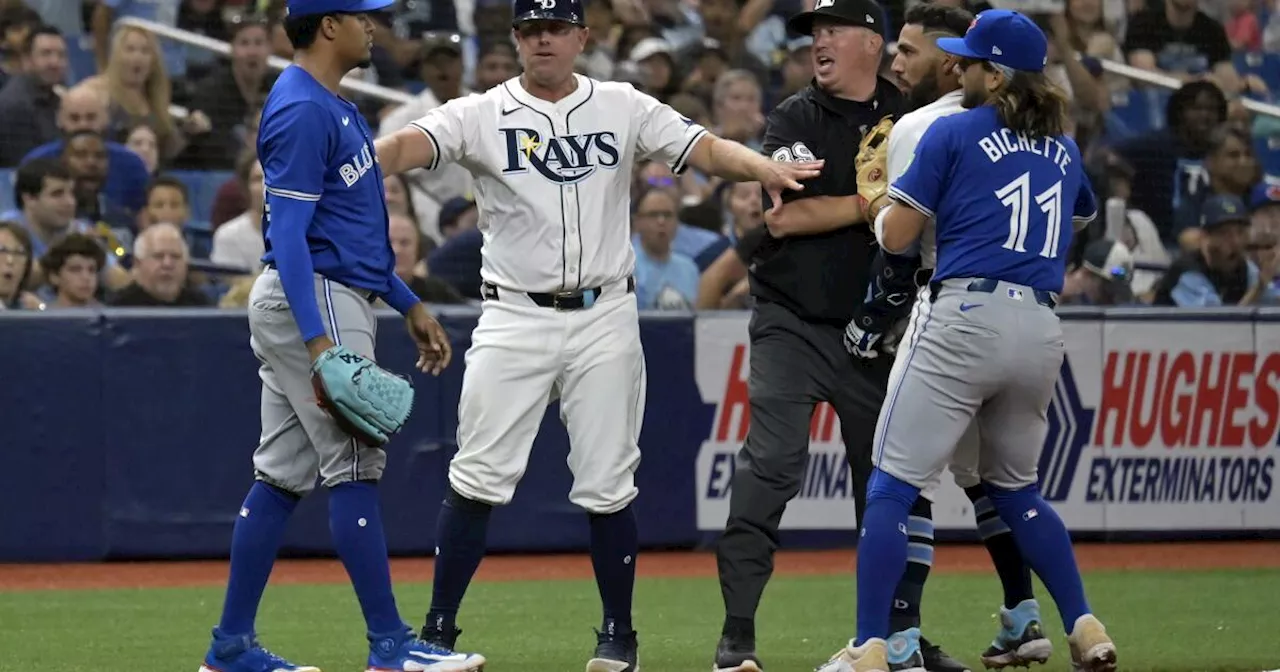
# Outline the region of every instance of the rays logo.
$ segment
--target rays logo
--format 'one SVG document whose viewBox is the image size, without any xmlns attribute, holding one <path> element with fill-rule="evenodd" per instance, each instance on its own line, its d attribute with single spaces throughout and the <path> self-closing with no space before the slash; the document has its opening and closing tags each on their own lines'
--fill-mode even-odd
<svg viewBox="0 0 1280 672">
<path fill-rule="evenodd" d="M 1063 501 L 1067 499 L 1073 480 L 1094 426 L 1095 409 L 1086 407 L 1082 404 L 1070 363 L 1070 357 L 1066 356 L 1063 361 L 1047 415 L 1048 425 L 1044 447 L 1039 463 L 1040 487 L 1043 497 L 1049 501 Z"/>
<path fill-rule="evenodd" d="M 557 184 L 573 184 L 586 179 L 599 168 L 612 169 L 619 165 L 621 155 L 616 134 L 609 131 L 579 135 L 557 136 L 544 139 L 536 130 L 521 128 L 505 128 L 500 130 L 505 140 L 507 163 L 502 172 L 506 175 L 523 173 L 531 168 L 547 180 Z"/>
</svg>

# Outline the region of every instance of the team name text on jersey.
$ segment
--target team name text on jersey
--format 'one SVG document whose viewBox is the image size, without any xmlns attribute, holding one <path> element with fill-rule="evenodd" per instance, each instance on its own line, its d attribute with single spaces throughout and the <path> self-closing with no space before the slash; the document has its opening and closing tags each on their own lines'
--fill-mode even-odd
<svg viewBox="0 0 1280 672">
<path fill-rule="evenodd" d="M 587 178 L 598 168 L 616 168 L 620 161 L 621 153 L 616 133 L 607 131 L 577 135 L 555 136 L 544 140 L 536 130 L 523 128 L 501 128 L 500 132 L 505 140 L 507 164 L 502 173 L 506 175 L 525 172 L 531 166 L 549 181 L 560 184 L 572 184 Z"/>
</svg>

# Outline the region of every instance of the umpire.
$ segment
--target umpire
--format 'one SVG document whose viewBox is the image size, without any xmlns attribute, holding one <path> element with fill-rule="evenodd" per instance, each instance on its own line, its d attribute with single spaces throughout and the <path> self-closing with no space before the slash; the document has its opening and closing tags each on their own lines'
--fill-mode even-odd
<svg viewBox="0 0 1280 672">
<path fill-rule="evenodd" d="M 874 234 L 865 223 L 858 203 L 854 161 L 863 134 L 885 116 L 896 118 L 907 111 L 905 98 L 891 82 L 878 76 L 884 45 L 883 10 L 874 0 L 818 0 L 815 10 L 797 14 L 787 23 L 791 32 L 813 36 L 812 56 L 815 76 L 809 86 L 783 101 L 768 117 L 763 148 L 776 160 L 826 160 L 820 177 L 804 182 L 804 190 L 788 192 L 765 213 L 766 230 L 749 256 L 749 279 L 755 306 L 750 323 L 750 428 L 733 479 L 727 525 L 716 552 L 726 615 L 714 667 L 719 672 L 741 672 L 762 669 L 755 652 L 755 615 L 779 546 L 778 529 L 786 505 L 800 490 L 808 454 L 811 417 L 818 402 L 831 402 L 841 422 L 859 517 L 864 505 L 874 431 L 892 363 L 890 356 L 864 360 L 851 357 L 842 342 L 844 330 L 864 298 L 878 249 Z"/>
</svg>

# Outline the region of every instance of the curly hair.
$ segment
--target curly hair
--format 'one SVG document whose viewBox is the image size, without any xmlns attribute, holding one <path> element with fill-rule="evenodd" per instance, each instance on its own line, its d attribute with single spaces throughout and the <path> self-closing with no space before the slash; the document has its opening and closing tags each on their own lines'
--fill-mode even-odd
<svg viewBox="0 0 1280 672">
<path fill-rule="evenodd" d="M 1068 121 L 1068 101 L 1066 95 L 1042 73 L 1015 71 L 992 97 L 991 103 L 996 109 L 1001 122 L 1012 131 L 1034 137 L 1055 137 L 1063 135 Z M 983 62 L 983 68 L 994 68 L 989 63 Z"/>
</svg>

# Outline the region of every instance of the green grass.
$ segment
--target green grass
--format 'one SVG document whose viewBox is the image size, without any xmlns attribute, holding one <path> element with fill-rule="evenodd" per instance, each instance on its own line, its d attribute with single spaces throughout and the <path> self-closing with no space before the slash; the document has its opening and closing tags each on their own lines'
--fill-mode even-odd
<svg viewBox="0 0 1280 672">
<path fill-rule="evenodd" d="M 1280 668 L 1280 571 L 1221 571 L 1217 572 L 1100 572 L 1087 575 L 1086 584 L 1094 606 L 1119 644 L 1121 669 L 1128 672 L 1259 671 Z M 182 589 L 16 592 L 0 594 L 0 671 L 195 672 L 220 608 L 221 589 Z M 472 588 L 460 619 L 464 648 L 485 653 L 491 672 L 576 672 L 582 669 L 594 643 L 591 628 L 598 619 L 598 600 L 593 583 L 584 581 L 479 583 Z M 759 649 L 769 672 L 811 671 L 853 633 L 853 576 L 775 579 L 769 586 L 759 616 Z M 361 672 L 364 662 L 363 627 L 351 588 L 344 586 L 273 586 L 268 590 L 258 625 L 264 642 L 275 651 L 332 672 Z M 646 672 L 707 672 L 718 635 L 722 610 L 717 582 L 711 579 L 643 579 L 637 589 L 636 614 Z M 994 604 L 999 588 L 994 578 L 982 575 L 939 575 L 930 580 L 925 605 L 926 634 L 972 665 L 995 631 Z M 399 584 L 397 592 L 402 611 L 411 624 L 417 624 L 430 596 L 428 584 Z M 1054 634 L 1055 654 L 1044 672 L 1069 670 L 1064 637 Z M 1053 607 L 1044 599 L 1046 622 L 1055 633 L 1060 629 Z"/>
</svg>

